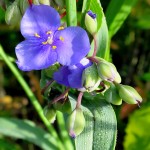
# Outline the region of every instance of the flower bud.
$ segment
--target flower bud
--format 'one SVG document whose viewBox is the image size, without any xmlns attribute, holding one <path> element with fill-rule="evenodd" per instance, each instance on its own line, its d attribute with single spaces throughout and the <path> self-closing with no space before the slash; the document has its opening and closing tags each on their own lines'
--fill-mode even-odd
<svg viewBox="0 0 150 150">
<path fill-rule="evenodd" d="M 122 99 L 120 97 L 116 87 L 114 84 L 110 84 L 110 88 L 106 90 L 106 93 L 105 91 L 104 96 L 107 102 L 111 103 L 115 105 L 121 105 L 122 103 Z"/>
<path fill-rule="evenodd" d="M 55 109 L 64 113 L 66 113 L 70 114 L 72 110 L 71 108 L 71 104 L 69 100 L 62 100 L 64 101 L 61 100 L 57 102 L 53 104 L 53 105 Z"/>
<path fill-rule="evenodd" d="M 65 0 L 54 0 L 57 5 L 61 8 L 63 8 L 65 5 Z"/>
<path fill-rule="evenodd" d="M 81 108 L 76 108 L 70 115 L 68 118 L 67 123 L 67 127 L 69 134 L 72 138 L 74 138 L 80 134 L 84 129 L 85 125 L 85 119 Z"/>
<path fill-rule="evenodd" d="M 85 18 L 85 25 L 86 27 L 90 34 L 91 32 L 92 36 L 94 34 L 97 32 L 97 23 L 96 14 L 95 14 L 90 10 L 86 13 Z"/>
<path fill-rule="evenodd" d="M 26 0 L 19 0 L 19 3 L 18 3 L 21 13 L 24 14 L 26 10 L 29 5 L 28 1 Z"/>
<path fill-rule="evenodd" d="M 44 115 L 50 123 L 54 123 L 54 122 L 56 118 L 56 110 L 52 107 L 46 106 L 43 110 Z"/>
<path fill-rule="evenodd" d="M 49 5 L 50 7 L 50 0 L 39 0 L 40 4 Z"/>
<path fill-rule="evenodd" d="M 95 58 L 98 60 L 97 67 L 98 69 L 98 73 L 101 79 L 108 81 L 114 82 L 115 81 L 117 83 L 121 83 L 121 78 L 118 72 L 117 71 L 116 67 L 111 63 L 104 60 L 104 59 L 96 57 L 98 58 Z"/>
<path fill-rule="evenodd" d="M 116 85 L 119 91 L 119 94 L 123 101 L 124 100 L 126 103 L 131 104 L 137 104 L 141 102 L 142 100 L 142 98 L 134 88 L 130 86 L 119 84 Z"/>
<path fill-rule="evenodd" d="M 20 10 L 18 6 L 18 1 L 14 1 L 7 9 L 5 15 L 5 20 L 8 25 L 16 26 L 19 25 L 21 18 L 22 17 L 21 14 Z"/>
<path fill-rule="evenodd" d="M 83 71 L 82 75 L 82 79 L 83 87 L 86 88 L 87 91 L 90 92 L 94 91 L 99 85 L 101 81 L 101 80 L 98 74 L 96 65 L 93 63 L 93 65 L 88 67 Z"/>
</svg>

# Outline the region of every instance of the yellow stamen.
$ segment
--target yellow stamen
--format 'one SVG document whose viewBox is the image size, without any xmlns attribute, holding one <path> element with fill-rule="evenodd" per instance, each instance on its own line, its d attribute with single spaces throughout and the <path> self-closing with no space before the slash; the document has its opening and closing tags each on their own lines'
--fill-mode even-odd
<svg viewBox="0 0 150 150">
<path fill-rule="evenodd" d="M 58 47 L 56 46 L 52 46 L 52 49 L 56 49 Z"/>
<path fill-rule="evenodd" d="M 46 41 L 41 43 L 43 44 L 44 45 L 45 45 L 49 42 Z"/>
<path fill-rule="evenodd" d="M 40 35 L 37 33 L 35 33 L 34 36 L 40 38 Z"/>
<path fill-rule="evenodd" d="M 64 41 L 64 38 L 61 36 L 58 38 L 62 41 Z"/>
<path fill-rule="evenodd" d="M 63 30 L 64 28 L 65 27 L 61 26 L 57 29 L 59 30 Z"/>
<path fill-rule="evenodd" d="M 46 34 L 52 34 L 52 31 L 47 31 Z"/>
</svg>

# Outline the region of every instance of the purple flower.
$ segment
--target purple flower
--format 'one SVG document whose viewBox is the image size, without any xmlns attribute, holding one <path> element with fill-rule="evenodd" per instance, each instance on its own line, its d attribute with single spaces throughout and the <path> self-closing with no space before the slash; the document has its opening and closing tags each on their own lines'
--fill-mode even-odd
<svg viewBox="0 0 150 150">
<path fill-rule="evenodd" d="M 19 68 L 24 71 L 37 70 L 45 69 L 46 68 L 57 62 L 61 63 L 60 64 L 68 66 L 69 65 L 73 65 L 79 62 L 80 62 L 80 60 L 86 56 L 90 49 L 90 44 L 88 36 L 86 32 L 86 31 L 79 27 L 69 27 L 64 29 L 61 25 L 60 22 L 60 17 L 56 10 L 49 6 L 43 5 L 31 5 L 26 11 L 22 19 L 21 24 L 21 32 L 23 36 L 24 36 L 26 40 L 20 43 L 16 46 L 16 54 L 18 59 L 17 63 Z"/>
<path fill-rule="evenodd" d="M 56 81 L 60 84 L 62 84 L 68 87 L 75 88 L 83 88 L 82 83 L 82 73 L 84 69 L 92 65 L 92 61 L 91 63 L 87 58 L 83 58 L 80 62 L 75 65 L 69 66 L 65 66 L 61 67 L 58 71 L 54 73 L 54 77 L 53 77 L 55 81 Z"/>
</svg>

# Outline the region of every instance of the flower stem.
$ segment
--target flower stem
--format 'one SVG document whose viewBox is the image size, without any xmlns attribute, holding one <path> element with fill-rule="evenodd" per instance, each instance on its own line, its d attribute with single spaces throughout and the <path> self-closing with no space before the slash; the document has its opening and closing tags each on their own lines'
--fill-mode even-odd
<svg viewBox="0 0 150 150">
<path fill-rule="evenodd" d="M 53 104 L 60 100 L 65 98 L 68 94 L 70 88 L 67 88 L 61 95 L 53 99 L 52 102 L 49 103 L 49 105 Z"/>
<path fill-rule="evenodd" d="M 9 59 L 9 58 L 6 54 L 0 44 L 0 55 L 3 59 L 12 72 L 15 76 L 18 81 L 24 90 L 32 104 L 36 110 L 39 116 L 47 128 L 49 132 L 50 132 L 57 141 L 58 142 L 58 146 L 60 149 L 64 149 L 64 148 L 58 136 L 58 135 L 53 127 L 45 117 L 43 113 L 43 110 L 41 106 L 36 98 L 30 88 L 27 84 L 26 82 L 21 75 L 15 66 Z"/>
<path fill-rule="evenodd" d="M 94 43 L 94 51 L 92 57 L 95 57 L 96 55 L 98 46 L 97 45 L 97 35 L 95 34 L 93 35 Z"/>
<path fill-rule="evenodd" d="M 45 90 L 55 81 L 53 79 L 49 81 L 43 89 L 42 87 L 41 94 L 44 95 Z"/>
<path fill-rule="evenodd" d="M 78 96 L 76 107 L 77 108 L 79 108 L 81 105 L 82 95 L 83 97 L 83 92 L 80 92 Z"/>
</svg>

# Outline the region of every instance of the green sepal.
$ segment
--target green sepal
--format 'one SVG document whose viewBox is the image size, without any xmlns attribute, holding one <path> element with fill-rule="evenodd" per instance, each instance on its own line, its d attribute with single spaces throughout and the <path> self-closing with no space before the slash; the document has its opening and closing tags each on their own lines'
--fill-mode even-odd
<svg viewBox="0 0 150 150">
<path fill-rule="evenodd" d="M 82 109 L 80 108 L 75 108 L 74 110 L 69 116 L 67 120 L 67 129 L 69 133 L 69 135 L 73 138 L 74 138 L 80 134 L 84 129 L 85 125 L 85 120 Z"/>
<path fill-rule="evenodd" d="M 17 26 L 19 26 L 20 21 L 22 17 L 20 10 L 18 6 L 18 0 L 14 1 L 7 9 L 5 15 L 5 20 L 8 25 Z"/>
<path fill-rule="evenodd" d="M 44 115 L 50 123 L 54 123 L 54 122 L 56 119 L 56 111 L 53 107 L 45 106 L 45 108 L 43 110 Z"/>
<path fill-rule="evenodd" d="M 85 69 L 82 74 L 82 79 L 83 87 L 89 92 L 91 92 L 95 90 L 99 85 L 101 81 L 100 77 L 99 77 L 96 65 L 93 63 L 93 64 Z"/>
<path fill-rule="evenodd" d="M 142 102 L 142 98 L 138 93 L 133 87 L 127 85 L 117 84 L 116 85 L 117 89 L 118 87 L 119 94 L 123 101 L 124 100 L 126 103 L 131 104 L 139 104 L 137 103 Z"/>
<path fill-rule="evenodd" d="M 71 104 L 69 100 L 67 99 L 65 100 L 61 100 L 53 104 L 53 106 L 57 111 L 61 111 L 62 113 L 66 113 L 70 114 L 72 111 Z"/>
<path fill-rule="evenodd" d="M 122 104 L 122 100 L 119 95 L 118 91 L 116 87 L 113 83 L 110 83 L 110 85 L 109 89 L 106 90 L 104 94 L 105 99 L 106 101 L 115 105 L 121 105 Z"/>
</svg>

